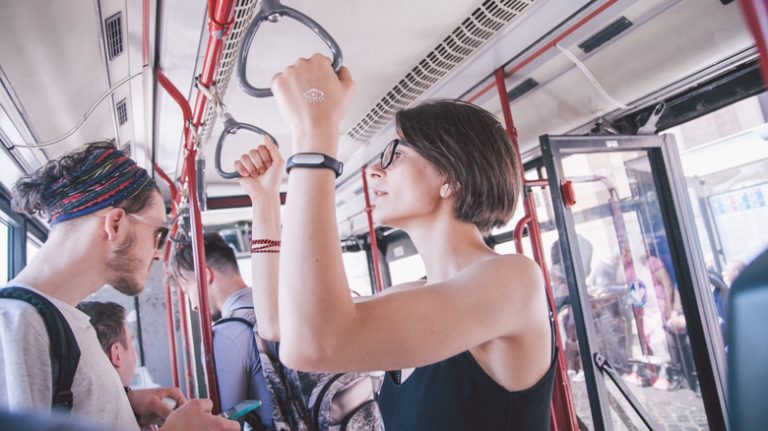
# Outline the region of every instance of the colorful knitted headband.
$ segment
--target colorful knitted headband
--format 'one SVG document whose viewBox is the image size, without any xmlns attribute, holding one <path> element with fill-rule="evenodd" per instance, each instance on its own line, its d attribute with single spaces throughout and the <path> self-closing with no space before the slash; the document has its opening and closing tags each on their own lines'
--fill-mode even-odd
<svg viewBox="0 0 768 431">
<path fill-rule="evenodd" d="M 88 157 L 76 171 L 61 178 L 48 190 L 43 193 L 43 199 L 48 208 L 49 224 L 51 225 L 92 213 L 131 198 L 144 188 L 151 180 L 147 172 L 121 151 L 111 148 L 100 151 L 96 151 Z"/>
</svg>

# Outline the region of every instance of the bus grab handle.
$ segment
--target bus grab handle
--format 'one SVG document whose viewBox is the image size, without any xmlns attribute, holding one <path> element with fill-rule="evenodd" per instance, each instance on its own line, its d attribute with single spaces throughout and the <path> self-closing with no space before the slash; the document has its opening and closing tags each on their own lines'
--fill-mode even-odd
<svg viewBox="0 0 768 431">
<path fill-rule="evenodd" d="M 240 178 L 240 174 L 236 171 L 230 172 L 226 172 L 222 169 L 221 162 L 221 156 L 223 144 L 229 135 L 234 135 L 238 130 L 243 129 L 269 138 L 276 146 L 278 145 L 277 141 L 272 135 L 260 128 L 246 123 L 237 122 L 230 114 L 225 112 L 221 115 L 224 119 L 224 129 L 221 134 L 217 143 L 215 151 L 215 169 L 220 176 L 226 179 Z"/>
<path fill-rule="evenodd" d="M 299 22 L 307 27 L 317 34 L 330 49 L 333 57 L 332 66 L 334 70 L 338 71 L 342 63 L 342 53 L 340 47 L 326 30 L 311 18 L 297 10 L 284 5 L 278 0 L 261 0 L 259 10 L 247 28 L 238 52 L 237 74 L 239 79 L 240 85 L 244 92 L 254 97 L 269 97 L 273 96 L 270 88 L 256 88 L 248 82 L 246 74 L 247 59 L 254 36 L 264 21 L 276 22 L 279 17 L 286 16 Z"/>
</svg>

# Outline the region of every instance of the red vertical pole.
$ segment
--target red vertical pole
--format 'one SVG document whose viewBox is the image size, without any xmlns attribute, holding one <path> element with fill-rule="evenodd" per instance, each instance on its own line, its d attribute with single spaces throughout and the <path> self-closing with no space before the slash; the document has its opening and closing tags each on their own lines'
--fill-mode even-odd
<svg viewBox="0 0 768 431">
<path fill-rule="evenodd" d="M 169 340 L 170 361 L 172 378 L 172 386 L 178 388 L 180 384 L 178 370 L 178 361 L 176 347 L 176 343 L 174 323 L 172 291 L 170 281 L 165 281 L 167 317 Z"/>
<path fill-rule="evenodd" d="M 169 261 L 172 244 L 171 241 L 166 241 L 164 253 L 163 262 L 164 280 L 166 292 L 166 304 L 167 320 L 169 339 L 169 346 L 170 360 L 172 379 L 172 386 L 179 388 L 178 364 L 173 313 L 173 302 L 170 282 L 167 279 L 167 265 Z M 174 220 L 177 214 L 176 200 L 178 197 L 178 192 L 173 182 L 159 166 L 155 165 L 155 171 L 168 185 L 170 191 L 171 203 L 171 218 Z M 174 224 L 170 233 L 170 238 L 174 238 L 179 226 Z"/>
<path fill-rule="evenodd" d="M 523 254 L 524 250 L 523 251 L 522 236 L 524 227 L 530 222 L 530 216 L 524 215 L 518 222 L 515 227 L 513 233 L 513 238 L 515 242 L 516 250 L 517 254 Z"/>
<path fill-rule="evenodd" d="M 383 291 L 383 284 L 380 267 L 379 252 L 375 228 L 372 217 L 373 208 L 370 203 L 369 191 L 367 181 L 367 171 L 365 165 L 361 170 L 363 186 L 363 190 L 365 203 L 365 207 L 364 211 L 366 212 L 369 229 L 369 233 L 375 279 L 376 283 L 375 289 L 377 293 Z"/>
<path fill-rule="evenodd" d="M 555 330 L 555 343 L 559 353 L 557 359 L 558 363 L 555 378 L 555 384 L 550 413 L 550 424 L 553 431 L 565 430 L 578 431 L 578 426 L 570 385 L 567 375 L 567 367 L 564 356 L 559 331 Z M 556 311 L 554 300 L 541 241 L 541 234 L 536 212 L 534 199 L 530 189 L 530 185 L 525 184 L 524 189 L 524 198 L 523 202 L 525 214 L 524 219 L 528 219 L 529 236 L 533 250 L 534 259 L 541 268 L 545 282 L 545 289 L 552 313 Z M 519 149 L 517 130 L 514 125 L 508 98 L 503 68 L 499 68 L 495 74 L 496 84 L 502 108 L 506 129 L 512 144 L 515 161 L 521 182 L 525 183 L 522 162 Z M 539 185 L 540 181 L 532 181 L 534 185 Z M 516 244 L 519 250 L 523 247 Z"/>
<path fill-rule="evenodd" d="M 555 340 L 557 348 L 560 353 L 557 358 L 558 366 L 554 384 L 551 412 L 551 426 L 553 430 L 578 430 L 578 424 L 570 384 L 567 373 L 567 365 L 559 329 L 555 333 Z M 529 226 L 529 234 L 533 250 L 534 260 L 541 266 L 545 281 L 547 297 L 552 311 L 556 312 L 554 298 L 548 273 L 541 241 L 541 232 L 535 208 L 535 202 L 529 185 L 523 205 L 530 216 Z"/>
<path fill-rule="evenodd" d="M 180 92 L 164 74 L 159 69 L 156 73 L 157 81 L 165 90 L 177 103 L 181 107 L 183 118 L 183 130 L 185 142 L 190 136 L 189 121 L 192 115 L 191 109 L 188 102 Z M 186 393 L 188 398 L 193 396 L 192 386 L 191 357 L 189 353 L 189 349 L 191 345 L 189 336 L 187 315 L 183 292 L 179 288 L 179 300 L 181 324 L 183 330 L 185 357 Z M 162 170 L 155 169 L 159 174 L 170 180 Z M 171 193 L 176 193 L 178 199 L 178 192 L 175 187 L 171 187 Z"/>
<path fill-rule="evenodd" d="M 189 332 L 189 323 L 186 304 L 187 299 L 184 293 L 181 289 L 178 289 L 178 299 L 180 314 L 180 323 L 182 327 L 183 342 L 183 346 L 185 354 L 185 382 L 187 398 L 197 398 L 197 394 L 195 392 L 193 382 L 195 378 L 192 369 L 192 359 L 191 350 L 194 350 L 192 344 Z"/>
<path fill-rule="evenodd" d="M 768 84 L 768 2 L 765 0 L 742 0 L 740 3 L 746 21 L 752 33 L 757 45 L 760 57 L 761 70 L 764 82 Z"/>
<path fill-rule="evenodd" d="M 192 249 L 195 257 L 194 264 L 199 296 L 201 329 L 208 394 L 213 403 L 213 414 L 219 413 L 221 410 L 212 344 L 212 328 L 204 252 L 201 212 L 198 200 L 195 156 L 197 151 L 194 133 L 190 133 L 191 129 L 200 126 L 205 110 L 207 100 L 204 94 L 198 91 L 193 109 L 189 117 L 190 123 L 185 130 L 184 147 L 186 153 L 182 170 L 182 178 L 186 180 L 189 192 Z M 231 19 L 234 9 L 234 0 L 221 0 L 208 2 L 214 10 L 209 12 L 209 35 L 199 79 L 200 83 L 209 88 L 215 84 L 213 80 L 221 55 L 228 28 L 232 23 Z"/>
<path fill-rule="evenodd" d="M 217 414 L 221 411 L 218 386 L 215 370 L 215 359 L 213 355 L 212 338 L 212 322 L 208 294 L 207 273 L 206 269 L 201 211 L 198 200 L 195 156 L 197 151 L 194 147 L 186 156 L 187 176 L 190 208 L 191 238 L 195 272 L 198 287 L 200 310 L 201 334 L 209 398 L 213 401 L 213 413 Z"/>
</svg>

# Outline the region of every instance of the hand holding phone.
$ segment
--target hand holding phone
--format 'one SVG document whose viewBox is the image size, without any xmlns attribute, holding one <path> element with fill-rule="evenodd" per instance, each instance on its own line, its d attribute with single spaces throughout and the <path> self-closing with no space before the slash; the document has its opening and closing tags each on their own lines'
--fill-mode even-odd
<svg viewBox="0 0 768 431">
<path fill-rule="evenodd" d="M 243 400 L 219 415 L 227 419 L 239 419 L 257 408 L 261 405 L 261 400 Z"/>
</svg>

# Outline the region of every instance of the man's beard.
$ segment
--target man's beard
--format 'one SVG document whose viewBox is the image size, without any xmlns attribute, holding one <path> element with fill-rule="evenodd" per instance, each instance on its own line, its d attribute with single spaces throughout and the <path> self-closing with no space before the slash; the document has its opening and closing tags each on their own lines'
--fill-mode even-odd
<svg viewBox="0 0 768 431">
<path fill-rule="evenodd" d="M 118 245 L 116 249 L 111 253 L 107 262 L 107 266 L 112 272 L 111 279 L 108 283 L 118 291 L 129 296 L 135 296 L 142 292 L 144 288 L 143 283 L 139 283 L 137 279 L 141 270 L 141 260 L 134 255 L 135 234 L 132 231 L 125 242 Z"/>
</svg>

